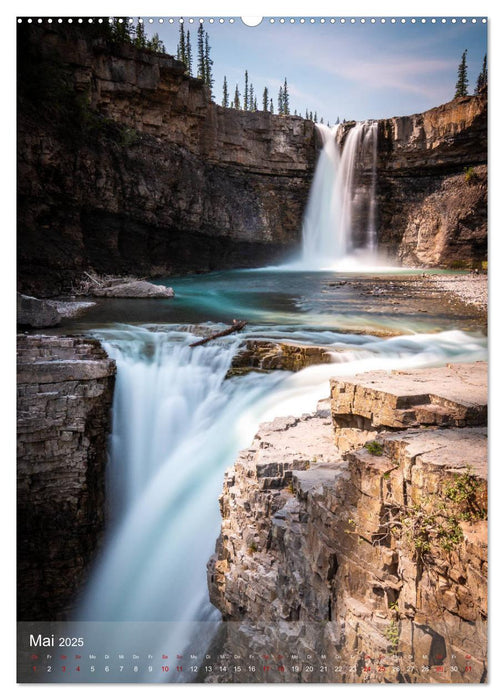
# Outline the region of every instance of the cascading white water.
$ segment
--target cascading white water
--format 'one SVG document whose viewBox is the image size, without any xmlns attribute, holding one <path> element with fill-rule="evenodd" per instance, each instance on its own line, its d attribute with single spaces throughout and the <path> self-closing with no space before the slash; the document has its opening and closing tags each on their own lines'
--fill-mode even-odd
<svg viewBox="0 0 504 700">
<path fill-rule="evenodd" d="M 187 649 L 203 653 L 218 627 L 220 615 L 209 603 L 206 576 L 206 563 L 213 552 L 220 525 L 218 501 L 225 469 L 235 461 L 238 450 L 248 446 L 260 422 L 281 415 L 297 415 L 315 409 L 317 401 L 327 394 L 331 375 L 349 375 L 370 369 L 424 366 L 452 359 L 459 362 L 485 358 L 485 338 L 478 339 L 457 331 L 382 339 L 308 330 L 270 327 L 271 337 L 302 337 L 304 342 L 335 344 L 335 365 L 312 366 L 293 375 L 284 372 L 254 373 L 228 380 L 224 380 L 241 339 L 229 337 L 213 344 L 193 349 L 188 344 L 196 338 L 188 331 L 172 326 L 154 330 L 138 327 L 124 327 L 98 333 L 109 355 L 117 361 L 117 371 L 107 495 L 112 510 L 109 532 L 85 592 L 78 619 L 100 624 L 101 651 L 119 648 L 165 650 L 172 656 Z M 147 673 L 130 675 L 132 680 L 159 680 L 182 681 L 192 679 L 170 666 L 170 674 L 161 674 L 160 664 L 156 665 L 157 676 Z"/>
<path fill-rule="evenodd" d="M 367 228 L 367 247 L 370 252 L 375 252 L 377 247 L 377 223 L 376 219 L 377 215 L 376 189 L 377 179 L 377 153 L 378 131 L 378 122 L 373 122 L 366 134 L 367 143 L 371 142 L 372 160 L 372 174 L 371 189 L 369 199 L 369 204 Z"/>
<path fill-rule="evenodd" d="M 357 164 L 361 165 L 365 157 L 371 157 L 371 184 L 366 193 L 368 202 L 366 228 L 365 249 L 368 254 L 376 251 L 376 179 L 378 126 L 376 122 L 359 122 L 348 132 L 340 156 L 337 136 L 339 127 L 330 128 L 322 124 L 317 124 L 323 145 L 317 164 L 303 223 L 303 235 L 302 266 L 306 269 L 322 269 L 334 266 L 361 246 L 356 245 L 354 231 L 357 206 L 354 183 Z"/>
</svg>

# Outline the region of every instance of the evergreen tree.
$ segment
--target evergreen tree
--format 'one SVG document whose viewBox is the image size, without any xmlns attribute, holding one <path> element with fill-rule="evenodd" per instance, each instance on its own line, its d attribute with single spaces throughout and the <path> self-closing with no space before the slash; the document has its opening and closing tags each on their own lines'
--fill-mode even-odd
<svg viewBox="0 0 504 700">
<path fill-rule="evenodd" d="M 284 78 L 283 95 L 283 113 L 286 115 L 290 115 L 289 96 L 287 82 L 286 78 Z"/>
<path fill-rule="evenodd" d="M 158 53 L 166 53 L 164 44 L 157 33 L 155 33 L 150 41 L 147 42 L 147 48 Z"/>
<path fill-rule="evenodd" d="M 207 31 L 205 34 L 205 52 L 204 56 L 205 60 L 205 83 L 209 87 L 211 95 L 214 82 L 212 69 L 213 61 L 210 57 L 210 53 L 209 36 Z"/>
<path fill-rule="evenodd" d="M 249 108 L 249 89 L 248 76 L 248 72 L 249 71 L 245 70 L 245 80 L 244 93 L 243 108 L 246 112 Z"/>
<path fill-rule="evenodd" d="M 482 93 L 487 87 L 488 82 L 487 65 L 487 56 L 485 53 L 482 69 L 478 77 L 476 87 L 476 94 Z"/>
<path fill-rule="evenodd" d="M 334 123 L 337 125 L 339 125 L 340 121 L 340 119 L 338 115 L 336 122 Z"/>
<path fill-rule="evenodd" d="M 273 114 L 274 114 L 274 107 L 273 100 L 274 99 L 270 98 L 270 107 L 269 111 Z"/>
<path fill-rule="evenodd" d="M 254 103 L 253 107 L 254 111 L 258 111 L 257 102 L 257 100 L 255 96 L 254 98 Z"/>
<path fill-rule="evenodd" d="M 317 123 L 317 112 L 315 112 L 314 115 L 314 123 Z"/>
<path fill-rule="evenodd" d="M 313 113 L 311 110 L 309 114 L 309 118 L 312 122 L 313 120 Z"/>
<path fill-rule="evenodd" d="M 233 106 L 236 109 L 241 109 L 240 100 L 240 95 L 238 87 L 238 84 L 236 84 Z"/>
<path fill-rule="evenodd" d="M 458 77 L 456 85 L 454 98 L 468 96 L 468 89 L 467 66 L 466 61 L 467 49 L 463 52 L 461 61 L 458 68 Z"/>
<path fill-rule="evenodd" d="M 249 96 L 249 107 L 250 111 L 254 111 L 254 105 L 255 97 L 254 88 L 252 83 L 250 83 Z"/>
<path fill-rule="evenodd" d="M 197 64 L 197 77 L 205 81 L 206 72 L 205 61 L 205 51 L 204 32 L 202 23 L 200 23 L 198 27 L 197 34 L 197 47 L 198 51 Z"/>
<path fill-rule="evenodd" d="M 297 116 L 297 111 L 295 108 L 294 112 L 294 116 Z"/>
<path fill-rule="evenodd" d="M 119 44 L 124 44 L 131 43 L 132 37 L 131 33 L 132 29 L 129 22 L 129 17 L 114 17 L 110 29 L 110 35 L 113 42 Z"/>
<path fill-rule="evenodd" d="M 320 122 L 322 125 L 324 122 L 324 121 L 323 117 L 321 117 Z"/>
<path fill-rule="evenodd" d="M 142 49 L 147 47 L 147 39 L 143 22 L 140 22 L 140 18 L 136 25 L 134 43 L 136 47 Z"/>
<path fill-rule="evenodd" d="M 309 118 L 309 114 L 307 108 L 305 114 L 305 119 L 308 120 Z"/>
<path fill-rule="evenodd" d="M 268 106 L 269 100 L 268 93 L 268 89 L 269 88 L 265 87 L 263 93 L 263 111 L 268 111 Z"/>
<path fill-rule="evenodd" d="M 185 46 L 186 50 L 186 64 L 189 75 L 192 75 L 192 50 L 189 30 L 187 30 L 186 37 L 186 42 Z"/>
<path fill-rule="evenodd" d="M 279 88 L 278 101 L 278 114 L 283 116 L 284 112 L 284 95 L 282 87 Z"/>
<path fill-rule="evenodd" d="M 222 106 L 226 108 L 229 106 L 229 99 L 227 81 L 226 76 L 224 76 L 223 89 L 223 93 Z"/>
<path fill-rule="evenodd" d="M 185 41 L 185 34 L 184 29 L 182 21 L 179 26 L 179 41 L 177 47 L 177 59 L 187 65 L 187 61 Z"/>
</svg>

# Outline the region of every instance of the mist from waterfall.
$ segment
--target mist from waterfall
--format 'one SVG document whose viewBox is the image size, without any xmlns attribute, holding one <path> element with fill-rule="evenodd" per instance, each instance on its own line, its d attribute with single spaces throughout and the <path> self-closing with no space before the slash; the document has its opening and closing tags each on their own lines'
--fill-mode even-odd
<svg viewBox="0 0 504 700">
<path fill-rule="evenodd" d="M 340 153 L 341 125 L 330 127 L 323 124 L 315 125 L 322 140 L 322 147 L 317 164 L 303 223 L 303 243 L 301 265 L 304 269 L 326 269 L 342 265 L 348 259 L 354 260 L 357 254 L 369 264 L 376 261 L 377 239 L 377 207 L 376 200 L 378 123 L 369 121 L 358 123 L 348 131 Z M 371 180 L 364 187 L 361 182 L 356 188 L 356 173 L 364 168 L 370 162 Z"/>
</svg>

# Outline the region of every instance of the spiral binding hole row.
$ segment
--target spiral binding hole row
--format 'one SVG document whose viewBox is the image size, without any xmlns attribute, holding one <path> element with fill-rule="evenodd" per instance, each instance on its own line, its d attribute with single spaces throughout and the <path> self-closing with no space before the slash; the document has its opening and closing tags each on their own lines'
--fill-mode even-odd
<svg viewBox="0 0 504 700">
<path fill-rule="evenodd" d="M 288 23 L 313 24 L 318 23 L 323 24 L 328 23 L 333 24 L 338 23 L 363 24 L 367 23 L 376 24 L 384 24 L 388 22 L 394 24 L 418 23 L 423 24 L 429 23 L 434 24 L 438 23 L 445 24 L 467 23 L 476 24 L 479 20 L 485 25 L 487 18 L 362 18 L 270 18 L 265 20 L 272 24 L 277 23 L 283 24 Z M 188 22 L 192 24 L 196 22 L 203 23 L 205 22 L 223 24 L 227 22 L 231 24 L 236 23 L 236 18 L 190 18 L 186 19 L 182 18 L 138 18 L 140 22 L 152 24 L 156 22 L 162 25 L 165 21 L 171 24 L 176 22 L 183 23 Z M 55 23 L 61 24 L 65 22 L 69 24 L 75 23 L 80 24 L 87 23 L 91 24 L 95 22 L 100 23 L 107 21 L 103 18 L 40 18 L 36 19 L 30 18 L 17 18 L 18 25 L 24 22 L 41 24 L 45 21 L 50 24 Z M 134 18 L 129 18 L 130 25 L 135 22 Z M 110 17 L 109 22 L 114 21 Z"/>
</svg>

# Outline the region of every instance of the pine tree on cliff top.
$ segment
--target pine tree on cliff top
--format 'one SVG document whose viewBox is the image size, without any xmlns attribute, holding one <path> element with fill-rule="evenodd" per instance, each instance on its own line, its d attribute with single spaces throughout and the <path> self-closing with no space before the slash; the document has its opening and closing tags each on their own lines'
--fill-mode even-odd
<svg viewBox="0 0 504 700">
<path fill-rule="evenodd" d="M 248 110 L 249 106 L 249 87 L 248 76 L 248 72 L 249 71 L 245 70 L 245 78 L 244 91 L 243 108 L 246 112 Z"/>
<path fill-rule="evenodd" d="M 166 53 L 164 44 L 157 33 L 155 33 L 152 38 L 152 39 L 147 42 L 147 48 L 158 53 Z"/>
<path fill-rule="evenodd" d="M 284 79 L 283 94 L 283 114 L 288 115 L 290 114 L 290 103 L 287 82 L 286 78 Z"/>
<path fill-rule="evenodd" d="M 136 27 L 134 43 L 136 47 L 142 49 L 147 47 L 147 39 L 143 22 L 141 22 L 139 17 Z"/>
<path fill-rule="evenodd" d="M 250 83 L 249 96 L 249 107 L 250 111 L 254 111 L 254 103 L 255 97 L 254 88 L 252 83 Z"/>
<path fill-rule="evenodd" d="M 189 75 L 193 74 L 192 73 L 192 50 L 191 45 L 190 34 L 189 30 L 187 30 L 186 37 L 186 64 Z"/>
<path fill-rule="evenodd" d="M 205 80 L 206 71 L 205 68 L 205 49 L 204 32 L 202 23 L 200 23 L 198 27 L 197 34 L 197 77 L 202 80 Z"/>
<path fill-rule="evenodd" d="M 209 87 L 211 95 L 214 82 L 212 69 L 213 61 L 210 57 L 210 53 L 209 36 L 207 31 L 205 34 L 205 50 L 204 54 L 205 68 L 205 84 Z"/>
<path fill-rule="evenodd" d="M 239 91 L 238 84 L 236 84 L 235 92 L 234 96 L 233 105 L 234 108 L 240 110 L 241 108 L 240 99 L 240 95 Z"/>
<path fill-rule="evenodd" d="M 476 87 L 476 94 L 482 93 L 487 87 L 488 82 L 487 63 L 487 56 L 485 53 L 482 69 L 478 77 Z"/>
<path fill-rule="evenodd" d="M 279 88 L 278 99 L 278 114 L 283 116 L 284 112 L 284 103 L 283 99 L 284 99 L 283 91 L 282 87 Z"/>
<path fill-rule="evenodd" d="M 187 65 L 186 62 L 186 53 L 185 38 L 185 34 L 184 29 L 182 21 L 179 26 L 179 40 L 177 46 L 177 59 Z"/>
<path fill-rule="evenodd" d="M 268 89 L 269 88 L 265 87 L 263 93 L 263 111 L 268 111 L 269 98 L 268 95 Z"/>
<path fill-rule="evenodd" d="M 223 93 L 222 106 L 226 108 L 229 106 L 229 98 L 228 91 L 227 80 L 226 76 L 224 76 L 223 89 Z"/>
<path fill-rule="evenodd" d="M 274 99 L 270 98 L 270 106 L 269 110 L 273 115 L 274 113 L 274 107 L 273 100 Z"/>
<path fill-rule="evenodd" d="M 132 34 L 133 28 L 130 23 L 128 17 L 114 17 L 110 25 L 110 34 L 113 42 L 119 44 L 124 44 L 131 43 L 132 39 Z"/>
<path fill-rule="evenodd" d="M 467 68 L 466 57 L 467 53 L 467 49 L 463 52 L 461 61 L 458 68 L 458 77 L 456 85 L 454 98 L 463 97 L 468 96 L 468 85 Z"/>
</svg>

